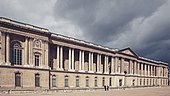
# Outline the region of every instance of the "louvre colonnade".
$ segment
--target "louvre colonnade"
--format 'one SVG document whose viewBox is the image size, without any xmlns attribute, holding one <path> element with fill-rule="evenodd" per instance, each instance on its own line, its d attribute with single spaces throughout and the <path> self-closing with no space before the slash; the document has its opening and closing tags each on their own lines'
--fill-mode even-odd
<svg viewBox="0 0 170 96">
<path fill-rule="evenodd" d="M 28 89 L 35 90 L 39 89 L 54 90 L 73 90 L 102 89 L 104 85 L 108 85 L 112 89 L 116 88 L 131 87 L 146 87 L 167 86 L 168 82 L 168 64 L 164 62 L 149 59 L 142 57 L 138 55 L 130 48 L 118 49 L 105 47 L 101 45 L 95 44 L 81 40 L 49 32 L 49 29 L 42 28 L 32 25 L 23 23 L 9 19 L 5 18 L 0 18 L 0 52 L 1 56 L 0 61 L 0 88 L 4 90 L 4 89 L 21 90 Z"/>
</svg>

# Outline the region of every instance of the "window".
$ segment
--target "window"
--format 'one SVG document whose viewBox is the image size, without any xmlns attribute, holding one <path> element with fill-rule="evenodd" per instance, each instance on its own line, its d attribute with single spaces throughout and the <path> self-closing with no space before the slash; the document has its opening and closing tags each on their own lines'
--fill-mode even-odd
<svg viewBox="0 0 170 96">
<path fill-rule="evenodd" d="M 86 87 L 89 87 L 89 77 L 86 77 Z"/>
<path fill-rule="evenodd" d="M 76 76 L 76 87 L 79 87 L 79 76 Z"/>
<path fill-rule="evenodd" d="M 35 87 L 40 87 L 40 75 L 39 74 L 35 74 Z"/>
<path fill-rule="evenodd" d="M 12 64 L 15 65 L 22 65 L 22 48 L 20 43 L 19 42 L 15 42 L 12 47 Z"/>
<path fill-rule="evenodd" d="M 119 79 L 119 86 L 122 86 L 122 79 Z"/>
<path fill-rule="evenodd" d="M 109 81 L 109 86 L 112 86 L 112 78 L 110 78 Z"/>
<path fill-rule="evenodd" d="M 35 55 L 35 66 L 40 66 L 40 56 L 39 55 Z"/>
<path fill-rule="evenodd" d="M 97 77 L 95 77 L 94 86 L 97 87 Z"/>
<path fill-rule="evenodd" d="M 140 85 L 142 85 L 142 79 L 140 79 Z"/>
<path fill-rule="evenodd" d="M 68 76 L 65 76 L 65 87 L 68 87 Z"/>
<path fill-rule="evenodd" d="M 145 80 L 144 78 L 143 84 L 145 87 Z"/>
<path fill-rule="evenodd" d="M 56 76 L 54 74 L 52 77 L 52 87 L 56 87 Z"/>
<path fill-rule="evenodd" d="M 21 87 L 21 74 L 19 73 L 15 73 L 15 86 L 17 87 Z"/>
<path fill-rule="evenodd" d="M 105 83 L 105 77 L 103 77 L 102 84 L 104 87 Z"/>
<path fill-rule="evenodd" d="M 133 79 L 133 81 L 132 85 L 135 86 L 135 79 Z"/>
</svg>

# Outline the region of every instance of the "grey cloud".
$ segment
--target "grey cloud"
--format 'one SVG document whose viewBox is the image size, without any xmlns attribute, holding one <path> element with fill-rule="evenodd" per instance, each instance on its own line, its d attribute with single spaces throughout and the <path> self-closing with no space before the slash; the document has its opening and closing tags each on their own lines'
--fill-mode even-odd
<svg viewBox="0 0 170 96">
<path fill-rule="evenodd" d="M 170 63 L 170 36 L 169 32 L 170 28 L 170 18 L 169 20 L 170 15 L 169 11 L 170 7 L 170 0 L 47 0 L 49 1 L 43 0 L 1 0 L 0 7 L 0 15 L 6 17 L 16 20 L 44 27 L 50 29 L 50 31 L 77 38 L 82 39 L 114 48 L 121 48 L 130 47 L 136 51 L 139 55 L 158 60 L 162 60 Z"/>
<path fill-rule="evenodd" d="M 115 48 L 119 48 L 130 47 L 136 51 L 140 55 L 150 58 L 158 60 L 162 60 L 170 62 L 168 58 L 169 56 L 168 52 L 170 52 L 167 43 L 170 38 L 169 33 L 170 23 L 169 19 L 170 15 L 168 11 L 170 5 L 168 0 L 153 0 L 155 1 L 147 0 L 130 0 L 126 1 L 122 0 L 106 0 L 108 1 L 100 0 L 71 0 L 73 1 L 67 0 L 58 0 L 55 5 L 55 9 L 54 11 L 56 19 L 62 19 L 71 22 L 82 30 L 83 34 L 82 36 L 87 40 L 97 43 L 109 46 Z M 80 38 L 82 37 L 77 37 Z"/>
</svg>

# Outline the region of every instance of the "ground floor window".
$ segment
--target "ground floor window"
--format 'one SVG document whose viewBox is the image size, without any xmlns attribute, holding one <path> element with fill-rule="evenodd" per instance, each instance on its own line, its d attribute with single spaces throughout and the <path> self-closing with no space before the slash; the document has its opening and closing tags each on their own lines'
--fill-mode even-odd
<svg viewBox="0 0 170 96">
<path fill-rule="evenodd" d="M 35 74 L 35 85 L 36 87 L 40 87 L 40 74 Z"/>
<path fill-rule="evenodd" d="M 97 77 L 95 77 L 94 86 L 97 87 Z"/>
<path fill-rule="evenodd" d="M 102 84 L 104 87 L 105 83 L 105 77 L 103 77 Z"/>
<path fill-rule="evenodd" d="M 52 77 L 52 87 L 56 87 L 56 76 L 54 74 Z"/>
<path fill-rule="evenodd" d="M 112 78 L 110 78 L 109 81 L 109 86 L 112 86 Z"/>
<path fill-rule="evenodd" d="M 65 87 L 68 87 L 68 76 L 65 76 Z"/>
<path fill-rule="evenodd" d="M 21 73 L 15 73 L 15 85 L 16 87 L 20 87 L 21 85 Z"/>
<path fill-rule="evenodd" d="M 119 86 L 122 86 L 122 79 L 119 79 Z"/>
<path fill-rule="evenodd" d="M 135 86 L 135 79 L 133 79 L 133 80 L 132 83 L 133 81 L 132 85 Z"/>
<path fill-rule="evenodd" d="M 86 77 L 86 87 L 89 87 L 89 77 Z"/>
<path fill-rule="evenodd" d="M 76 76 L 76 87 L 79 87 L 79 76 Z"/>
<path fill-rule="evenodd" d="M 142 79 L 140 79 L 140 85 L 142 85 Z"/>
</svg>

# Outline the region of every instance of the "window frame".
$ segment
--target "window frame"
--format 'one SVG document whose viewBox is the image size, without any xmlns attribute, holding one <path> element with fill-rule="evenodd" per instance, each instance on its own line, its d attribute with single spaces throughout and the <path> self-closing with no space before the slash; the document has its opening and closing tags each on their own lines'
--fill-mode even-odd
<svg viewBox="0 0 170 96">
<path fill-rule="evenodd" d="M 15 87 L 21 87 L 21 73 L 17 72 L 16 74 L 15 72 Z"/>
<path fill-rule="evenodd" d="M 15 65 L 22 65 L 22 47 L 20 42 L 16 41 L 14 42 L 13 42 L 11 51 L 12 53 L 12 64 Z"/>
<path fill-rule="evenodd" d="M 35 74 L 35 87 L 40 87 L 40 74 L 36 73 L 38 74 Z"/>
<path fill-rule="evenodd" d="M 69 81 L 67 74 L 65 77 L 65 81 L 64 86 L 66 87 L 70 86 L 68 84 L 68 79 Z"/>
</svg>

